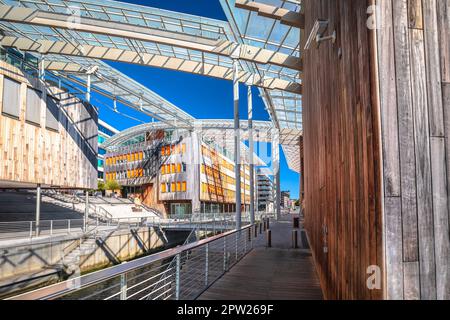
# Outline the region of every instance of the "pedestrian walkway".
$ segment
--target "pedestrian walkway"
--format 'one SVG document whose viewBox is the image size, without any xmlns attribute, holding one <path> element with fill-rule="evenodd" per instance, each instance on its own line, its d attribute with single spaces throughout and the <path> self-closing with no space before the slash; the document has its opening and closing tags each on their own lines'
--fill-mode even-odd
<svg viewBox="0 0 450 320">
<path fill-rule="evenodd" d="M 285 215 L 278 222 L 274 221 L 269 222 L 272 235 L 272 248 L 266 248 L 266 237 L 261 235 L 256 242 L 254 249 L 243 259 L 199 297 L 199 300 L 318 300 L 323 298 L 318 278 L 314 268 L 312 257 L 306 239 L 303 232 L 299 232 L 299 249 L 292 249 L 292 243 L 293 215 Z"/>
</svg>

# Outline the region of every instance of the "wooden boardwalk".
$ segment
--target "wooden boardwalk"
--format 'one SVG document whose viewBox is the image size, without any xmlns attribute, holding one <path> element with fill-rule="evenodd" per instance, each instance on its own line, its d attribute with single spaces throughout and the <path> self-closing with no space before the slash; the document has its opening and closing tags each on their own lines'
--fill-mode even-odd
<svg viewBox="0 0 450 320">
<path fill-rule="evenodd" d="M 199 297 L 199 300 L 318 300 L 323 298 L 319 283 L 305 237 L 300 242 L 302 249 L 291 249 L 292 216 L 286 215 L 278 222 L 271 221 L 270 229 L 272 230 L 272 248 L 265 248 L 265 236 L 260 236 L 255 245 L 255 249 L 243 259 Z"/>
</svg>

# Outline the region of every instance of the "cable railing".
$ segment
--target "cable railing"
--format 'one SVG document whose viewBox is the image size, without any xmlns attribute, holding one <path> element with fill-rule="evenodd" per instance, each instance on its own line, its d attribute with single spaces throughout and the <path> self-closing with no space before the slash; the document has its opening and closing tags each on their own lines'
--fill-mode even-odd
<svg viewBox="0 0 450 320">
<path fill-rule="evenodd" d="M 39 222 L 39 236 L 52 236 L 82 232 L 84 220 L 82 219 L 61 219 L 59 220 L 44 220 Z M 13 222 L 0 222 L 0 240 L 5 239 L 31 239 L 37 237 L 36 230 L 37 232 L 36 221 L 15 221 Z"/>
<path fill-rule="evenodd" d="M 148 256 L 52 285 L 10 298 L 17 300 L 54 299 L 109 300 L 190 300 L 195 299 L 202 294 L 205 290 L 251 251 L 253 247 L 256 235 L 252 233 L 252 225 L 248 225 L 239 230 L 234 230 Z"/>
</svg>

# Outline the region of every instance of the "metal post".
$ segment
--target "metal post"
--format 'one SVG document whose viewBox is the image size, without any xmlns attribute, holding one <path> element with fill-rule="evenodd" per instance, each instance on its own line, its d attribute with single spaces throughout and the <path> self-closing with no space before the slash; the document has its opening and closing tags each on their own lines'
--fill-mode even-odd
<svg viewBox="0 0 450 320">
<path fill-rule="evenodd" d="M 281 193 L 280 186 L 281 188 L 280 179 L 280 162 L 279 139 L 279 133 L 277 129 L 272 129 L 272 157 L 274 176 L 275 200 L 274 204 L 275 206 L 276 218 L 278 221 L 281 217 Z"/>
<path fill-rule="evenodd" d="M 86 97 L 86 101 L 90 103 L 91 99 L 91 76 L 89 73 L 87 76 L 87 86 Z"/>
<path fill-rule="evenodd" d="M 40 80 L 44 81 L 45 79 L 45 60 L 43 57 L 40 62 L 39 75 Z"/>
<path fill-rule="evenodd" d="M 239 63 L 237 59 L 233 59 L 233 86 L 234 108 L 234 128 L 235 132 L 234 147 L 235 173 L 235 180 L 236 190 L 235 194 L 236 210 L 236 228 L 237 230 L 241 229 L 241 188 L 240 155 L 240 130 L 239 107 L 239 92 L 238 69 L 238 65 Z"/>
<path fill-rule="evenodd" d="M 121 273 L 120 280 L 120 300 L 127 300 L 127 277 L 126 273 L 122 274 Z"/>
<path fill-rule="evenodd" d="M 51 220 L 50 223 L 50 234 L 52 237 L 53 233 L 53 220 Z"/>
<path fill-rule="evenodd" d="M 41 186 L 39 183 L 37 186 L 36 205 L 36 222 L 35 231 L 35 235 L 38 236 L 40 235 L 40 224 L 41 198 Z"/>
<path fill-rule="evenodd" d="M 178 300 L 180 299 L 180 276 L 181 262 L 181 258 L 180 254 L 177 254 L 176 259 L 176 271 L 175 286 L 176 284 L 175 293 L 175 299 Z"/>
<path fill-rule="evenodd" d="M 226 237 L 224 237 L 224 244 L 223 251 L 224 249 L 223 256 L 223 269 L 224 273 L 226 271 L 227 259 L 226 252 L 227 254 L 226 248 L 227 244 L 226 246 Z"/>
<path fill-rule="evenodd" d="M 266 235 L 267 247 L 269 247 L 269 249 L 272 245 L 271 231 L 269 228 L 266 232 Z"/>
<path fill-rule="evenodd" d="M 209 280 L 208 281 L 209 275 L 209 246 L 208 242 L 205 246 L 205 286 L 208 286 Z"/>
<path fill-rule="evenodd" d="M 85 198 L 85 210 L 83 222 L 83 231 L 86 232 L 87 230 L 87 221 L 89 213 L 89 195 L 88 191 L 86 191 Z"/>
<path fill-rule="evenodd" d="M 69 218 L 68 223 L 68 234 L 72 233 L 71 232 L 71 221 Z"/>
<path fill-rule="evenodd" d="M 29 232 L 30 230 L 29 234 L 30 240 L 32 238 L 33 234 L 33 223 L 34 222 L 30 221 L 30 228 Z"/>
<path fill-rule="evenodd" d="M 238 233 L 236 233 L 235 236 L 235 259 L 237 262 L 238 258 Z"/>
<path fill-rule="evenodd" d="M 292 245 L 293 249 L 297 249 L 298 247 L 298 230 L 292 230 Z"/>
<path fill-rule="evenodd" d="M 248 119 L 249 141 L 250 150 L 249 151 L 250 155 L 249 159 L 250 165 L 250 219 L 250 223 L 252 226 L 255 222 L 255 190 L 254 186 L 255 182 L 254 175 L 254 151 L 253 128 L 253 115 L 252 94 L 252 90 L 251 86 L 248 86 L 247 98 L 248 102 Z"/>
</svg>

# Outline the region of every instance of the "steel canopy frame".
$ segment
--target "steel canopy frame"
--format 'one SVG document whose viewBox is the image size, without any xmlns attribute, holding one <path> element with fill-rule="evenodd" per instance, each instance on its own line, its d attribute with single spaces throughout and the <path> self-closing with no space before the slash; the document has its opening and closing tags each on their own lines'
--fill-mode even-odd
<svg viewBox="0 0 450 320">
<path fill-rule="evenodd" d="M 195 120 L 192 122 L 194 130 L 201 132 L 203 137 L 210 138 L 214 138 L 216 142 L 221 142 L 228 150 L 232 150 L 234 134 L 234 125 L 233 120 L 223 119 L 205 119 L 201 120 Z M 298 173 L 300 172 L 300 164 L 298 150 L 299 140 L 302 134 L 301 130 L 295 129 L 281 129 L 279 135 L 280 143 L 285 154 L 290 169 Z M 192 130 L 192 128 L 180 126 L 173 126 L 163 123 L 146 123 L 125 130 L 108 139 L 102 144 L 106 149 L 120 144 L 137 135 L 142 135 L 151 130 L 160 130 L 181 129 Z M 268 143 L 272 142 L 273 123 L 268 121 L 253 121 L 253 140 Z M 240 120 L 241 136 L 241 141 L 249 141 L 248 121 Z M 245 149 L 240 148 L 244 155 Z"/>
<path fill-rule="evenodd" d="M 291 56 L 295 56 L 300 57 L 300 29 L 295 27 L 284 25 L 278 20 L 259 15 L 259 11 L 253 11 L 245 9 L 239 7 L 235 0 L 219 0 L 227 17 L 233 32 L 243 43 L 287 54 Z M 301 95 L 281 90 L 267 90 L 259 88 L 261 95 L 268 109 L 269 114 L 278 128 L 289 128 L 302 130 L 302 121 L 301 114 L 302 110 Z M 266 5 L 287 10 L 287 11 L 299 13 L 301 8 L 301 2 L 296 0 L 258 0 Z M 296 81 L 301 82 L 300 73 L 296 75 Z M 255 64 L 253 67 L 259 72 L 259 66 Z M 278 68 L 278 66 L 270 66 L 270 68 Z"/>
<path fill-rule="evenodd" d="M 239 59 L 257 62 L 264 73 L 264 77 L 283 79 L 289 81 L 296 79 L 301 63 L 298 57 L 249 45 L 241 45 L 230 28 L 228 22 L 199 17 L 157 9 L 112 1 L 103 1 L 101 6 L 88 0 L 78 1 L 65 1 L 55 0 L 50 4 L 44 0 L 12 1 L 2 0 L 0 3 L 12 4 L 16 7 L 1 6 L 0 15 L 4 25 L 8 28 L 12 24 L 31 39 L 69 42 L 77 46 L 90 45 L 98 47 L 121 49 L 141 54 L 147 53 L 222 66 L 228 68 L 232 67 L 231 55 L 239 51 Z M 287 68 L 277 67 L 276 64 L 290 66 Z M 103 30 L 96 25 L 106 24 Z M 44 7 L 49 12 L 39 11 Z M 248 71 L 245 66 L 241 64 L 242 69 Z M 75 13 L 70 8 L 76 8 Z M 117 29 L 113 30 L 114 25 Z"/>
<path fill-rule="evenodd" d="M 90 58 L 136 64 L 167 69 L 197 74 L 229 80 L 232 80 L 232 69 L 218 65 L 200 62 L 185 60 L 178 58 L 146 53 L 138 53 L 134 51 L 112 48 L 87 45 L 82 45 L 82 50 L 76 45 L 67 42 L 46 40 L 32 40 L 27 38 L 8 35 L 4 36 L 0 36 L 0 44 L 5 47 L 13 47 L 23 51 L 37 52 L 43 55 L 51 54 L 54 64 L 50 67 L 55 71 L 60 66 L 60 71 L 64 71 L 68 68 L 70 72 L 77 69 L 77 64 L 58 64 L 61 59 L 57 58 L 61 55 Z M 301 84 L 277 78 L 264 77 L 242 70 L 238 74 L 239 82 L 271 90 L 280 90 L 295 93 L 301 93 L 302 89 Z"/>
<path fill-rule="evenodd" d="M 301 99 L 299 37 L 298 30 L 267 18 L 259 17 L 258 13 L 236 8 L 234 0 L 220 0 L 229 22 L 216 20 L 126 3 L 111 1 L 75 0 L 70 1 L 52 0 L 0 0 L 3 5 L 21 7 L 8 17 L 8 9 L 4 7 L 3 17 L 15 22 L 0 21 L 5 31 L 3 35 L 6 42 L 18 44 L 25 50 L 45 51 L 59 53 L 45 55 L 45 66 L 63 76 L 82 85 L 85 80 L 82 72 L 95 63 L 93 58 L 63 55 L 86 49 L 96 59 L 106 59 L 105 53 L 116 55 L 113 59 L 143 64 L 153 62 L 155 66 L 175 69 L 182 66 L 186 71 L 231 79 L 232 60 L 230 56 L 238 54 L 240 67 L 239 80 L 249 85 L 260 86 L 260 92 L 272 120 L 278 129 L 291 128 L 301 130 Z M 114 98 L 113 90 L 120 92 L 117 98 L 124 103 L 171 125 L 189 126 L 191 117 L 166 101 L 153 103 L 156 96 L 142 98 L 142 87 L 137 86 L 128 92 L 106 80 L 115 79 L 107 75 L 100 77 L 101 82 L 96 83 L 93 90 Z M 265 3 L 284 8 L 292 12 L 299 11 L 300 3 L 296 0 L 264 0 Z M 98 21 L 108 22 L 107 26 L 113 26 L 121 32 L 121 36 L 113 35 L 100 29 L 95 30 Z M 262 33 L 255 33 L 255 27 L 268 26 Z M 188 42 L 171 45 L 166 39 Z M 194 44 L 201 46 L 194 49 L 188 47 Z M 22 20 L 34 23 L 26 24 L 17 22 Z M 139 31 L 139 37 L 129 31 Z M 88 27 L 84 31 L 76 27 Z"/>
<path fill-rule="evenodd" d="M 81 86 L 86 86 L 87 82 L 87 77 L 86 70 L 94 66 L 98 66 L 98 71 L 92 75 L 94 79 L 91 90 L 122 104 L 133 108 L 163 122 L 173 125 L 182 124 L 186 126 L 192 126 L 193 117 L 141 84 L 103 62 L 99 60 L 93 59 L 66 57 L 64 61 L 59 55 L 57 60 L 62 64 L 69 65 L 79 65 L 81 68 L 75 72 L 67 71 L 54 71 L 55 75 L 64 78 Z M 44 61 L 49 60 L 49 66 L 53 63 L 53 56 L 46 56 Z"/>
</svg>

